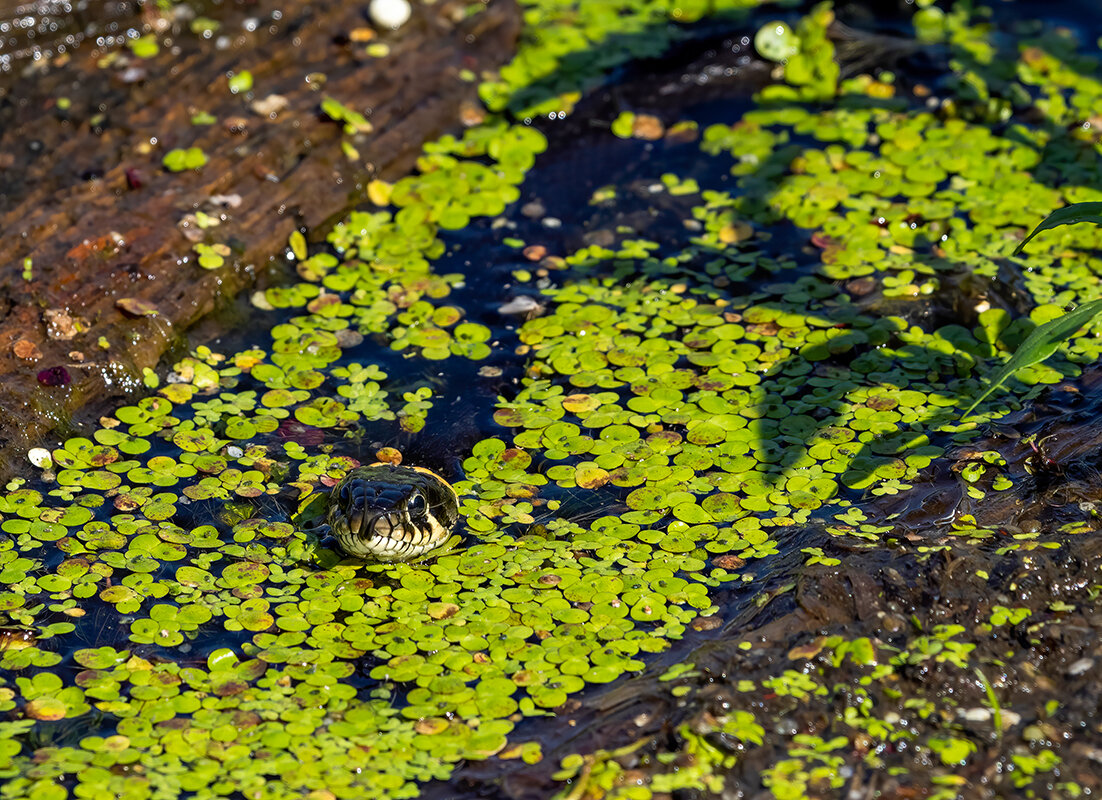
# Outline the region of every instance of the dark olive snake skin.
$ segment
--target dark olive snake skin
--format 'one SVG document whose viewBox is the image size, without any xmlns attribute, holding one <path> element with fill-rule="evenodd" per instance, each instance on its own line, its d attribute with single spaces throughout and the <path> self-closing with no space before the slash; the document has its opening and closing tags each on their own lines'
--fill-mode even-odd
<svg viewBox="0 0 1102 800">
<path fill-rule="evenodd" d="M 350 470 L 331 492 L 327 512 L 327 521 L 341 548 L 347 555 L 367 560 L 388 562 L 407 561 L 421 556 L 444 543 L 448 538 L 458 518 L 458 500 L 455 490 L 442 478 L 426 468 L 376 463 Z"/>
</svg>

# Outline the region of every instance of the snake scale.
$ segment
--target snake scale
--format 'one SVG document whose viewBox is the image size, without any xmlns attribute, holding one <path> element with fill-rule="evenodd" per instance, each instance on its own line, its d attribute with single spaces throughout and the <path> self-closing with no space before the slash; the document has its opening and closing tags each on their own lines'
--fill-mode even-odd
<svg viewBox="0 0 1102 800">
<path fill-rule="evenodd" d="M 386 562 L 407 561 L 421 556 L 444 543 L 448 538 L 458 518 L 458 497 L 450 484 L 434 472 L 422 467 L 401 466 L 385 463 L 375 463 L 350 470 L 333 489 L 328 500 L 327 521 L 340 547 L 347 555 L 361 559 Z"/>
</svg>

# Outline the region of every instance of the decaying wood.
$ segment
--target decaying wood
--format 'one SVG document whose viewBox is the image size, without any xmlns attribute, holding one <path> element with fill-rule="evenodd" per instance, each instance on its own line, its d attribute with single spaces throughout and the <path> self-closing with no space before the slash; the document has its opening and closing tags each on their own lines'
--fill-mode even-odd
<svg viewBox="0 0 1102 800">
<path fill-rule="evenodd" d="M 219 6 L 221 29 L 208 41 L 189 32 L 185 21 L 145 17 L 142 24 L 161 31 L 162 52 L 148 61 L 132 57 L 127 49 L 96 49 L 88 42 L 43 68 L 24 64 L 0 78 L 0 453 L 0 476 L 21 469 L 27 447 L 54 429 L 61 435 L 74 430 L 69 420 L 85 403 L 106 403 L 140 387 L 141 368 L 154 367 L 190 326 L 251 284 L 273 259 L 281 258 L 289 235 L 296 227 L 319 232 L 363 198 L 366 182 L 376 175 L 391 179 L 409 171 L 424 141 L 460 127 L 460 105 L 473 99 L 473 85 L 459 74 L 495 68 L 513 52 L 520 17 L 513 2 L 495 0 L 478 14 L 462 20 L 463 3 L 415 4 L 415 16 L 400 32 L 371 33 L 363 5 L 334 0 L 288 0 Z M 199 268 L 180 221 L 197 210 L 225 218 L 212 238 L 233 248 L 228 266 L 210 272 Z M 367 115 L 375 131 L 350 137 L 319 110 L 325 95 Z M 201 170 L 170 173 L 160 163 L 169 149 L 200 146 L 210 160 Z M 35 377 L 41 370 L 63 366 L 73 378 L 69 385 L 43 386 Z M 226 76 L 246 69 L 253 74 L 252 94 L 232 94 Z M 129 316 L 116 304 L 129 297 L 153 305 L 155 316 Z M 390 55 L 378 59 L 365 54 L 365 38 L 390 45 Z M 218 121 L 209 127 L 190 124 L 196 111 L 210 112 Z M 361 155 L 357 162 L 342 153 L 341 138 L 348 138 Z M 276 115 L 252 105 L 272 96 Z"/>
</svg>

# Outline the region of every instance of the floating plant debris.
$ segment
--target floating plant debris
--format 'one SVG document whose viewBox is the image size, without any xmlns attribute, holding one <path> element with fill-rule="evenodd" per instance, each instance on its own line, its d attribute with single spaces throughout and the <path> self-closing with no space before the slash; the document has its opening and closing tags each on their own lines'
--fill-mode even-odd
<svg viewBox="0 0 1102 800">
<path fill-rule="evenodd" d="M 39 371 L 37 375 L 37 380 L 41 385 L 50 387 L 65 386 L 71 383 L 71 377 L 67 369 L 63 366 L 54 366 Z"/>
</svg>

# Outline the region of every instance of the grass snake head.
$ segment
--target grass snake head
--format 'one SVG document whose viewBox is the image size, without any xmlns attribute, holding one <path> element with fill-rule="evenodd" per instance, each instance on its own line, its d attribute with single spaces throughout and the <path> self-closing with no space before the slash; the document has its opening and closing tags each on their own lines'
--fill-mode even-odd
<svg viewBox="0 0 1102 800">
<path fill-rule="evenodd" d="M 455 490 L 442 478 L 426 468 L 377 463 L 352 469 L 332 490 L 328 502 L 327 521 L 341 548 L 347 555 L 367 560 L 394 562 L 415 559 L 443 544 L 449 537 L 458 517 L 458 500 Z"/>
</svg>

